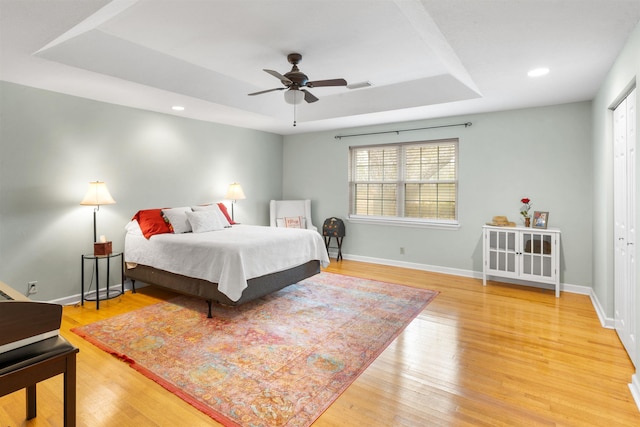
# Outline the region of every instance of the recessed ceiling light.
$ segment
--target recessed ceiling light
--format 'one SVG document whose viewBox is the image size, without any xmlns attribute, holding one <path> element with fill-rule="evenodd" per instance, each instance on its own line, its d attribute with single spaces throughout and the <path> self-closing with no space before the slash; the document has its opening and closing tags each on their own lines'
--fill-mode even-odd
<svg viewBox="0 0 640 427">
<path fill-rule="evenodd" d="M 549 73 L 549 68 L 543 67 L 539 68 L 538 68 L 530 70 L 527 74 L 530 77 L 538 77 L 543 76 Z"/>
<path fill-rule="evenodd" d="M 177 111 L 181 111 L 185 110 L 185 107 L 177 105 L 173 106 L 172 105 L 172 110 Z"/>
</svg>

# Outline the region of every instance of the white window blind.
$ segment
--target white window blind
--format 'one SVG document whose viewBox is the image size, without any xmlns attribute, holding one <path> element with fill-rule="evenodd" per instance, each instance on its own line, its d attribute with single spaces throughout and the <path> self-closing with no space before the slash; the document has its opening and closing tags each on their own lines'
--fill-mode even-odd
<svg viewBox="0 0 640 427">
<path fill-rule="evenodd" d="M 383 145 L 350 147 L 349 183 L 350 187 L 350 218 L 377 218 L 391 221 L 396 220 L 408 220 L 420 222 L 436 222 L 453 223 L 457 222 L 457 175 L 458 139 Z"/>
</svg>

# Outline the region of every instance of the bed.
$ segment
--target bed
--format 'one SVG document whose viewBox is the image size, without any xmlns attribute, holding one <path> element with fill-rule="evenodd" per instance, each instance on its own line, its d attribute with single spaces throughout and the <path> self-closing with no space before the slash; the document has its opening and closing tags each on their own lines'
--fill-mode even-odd
<svg viewBox="0 0 640 427">
<path fill-rule="evenodd" d="M 211 317 L 211 302 L 235 306 L 254 300 L 319 273 L 321 268 L 330 264 L 323 240 L 319 233 L 313 230 L 230 224 L 225 215 L 213 206 L 210 212 L 193 212 L 193 208 L 176 208 L 139 211 L 126 228 L 125 243 L 125 274 L 131 281 L 135 293 L 135 280 L 204 299 L 209 306 L 208 317 Z M 199 218 L 215 218 L 218 222 L 213 226 L 198 226 Z M 162 223 L 158 222 L 158 215 L 168 228 L 164 229 Z M 153 225 L 149 228 L 148 218 L 153 218 Z"/>
</svg>

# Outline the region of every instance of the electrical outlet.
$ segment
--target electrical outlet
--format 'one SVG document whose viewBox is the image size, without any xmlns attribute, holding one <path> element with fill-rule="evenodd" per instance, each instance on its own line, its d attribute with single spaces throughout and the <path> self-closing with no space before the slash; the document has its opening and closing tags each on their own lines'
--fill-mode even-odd
<svg viewBox="0 0 640 427">
<path fill-rule="evenodd" d="M 400 254 L 403 255 L 405 254 L 405 249 L 404 247 L 400 247 Z"/>
<path fill-rule="evenodd" d="M 28 293 L 29 295 L 36 294 L 37 292 L 37 281 L 31 281 L 29 282 L 28 283 Z"/>
</svg>

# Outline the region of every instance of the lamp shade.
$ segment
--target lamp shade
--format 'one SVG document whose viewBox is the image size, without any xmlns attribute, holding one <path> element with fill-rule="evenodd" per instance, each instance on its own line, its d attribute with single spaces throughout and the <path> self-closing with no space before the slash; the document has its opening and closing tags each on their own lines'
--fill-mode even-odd
<svg viewBox="0 0 640 427">
<path fill-rule="evenodd" d="M 97 206 L 110 204 L 114 204 L 116 203 L 110 194 L 108 189 L 105 183 L 101 181 L 89 182 L 89 188 L 84 198 L 80 203 L 80 205 Z"/>
<path fill-rule="evenodd" d="M 239 183 L 232 183 L 229 187 L 225 197 L 225 199 L 230 200 L 239 200 L 246 199 L 246 197 Z"/>
<path fill-rule="evenodd" d="M 304 93 L 300 90 L 292 89 L 288 89 L 284 94 L 285 102 L 289 104 L 300 104 L 303 102 L 304 98 Z"/>
</svg>

